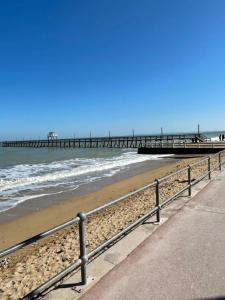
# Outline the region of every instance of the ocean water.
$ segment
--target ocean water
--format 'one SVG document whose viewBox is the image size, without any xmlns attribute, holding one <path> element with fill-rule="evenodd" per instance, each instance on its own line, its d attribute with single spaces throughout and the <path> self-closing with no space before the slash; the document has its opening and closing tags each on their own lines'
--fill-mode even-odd
<svg viewBox="0 0 225 300">
<path fill-rule="evenodd" d="M 35 199 L 38 201 L 41 197 L 72 192 L 81 186 L 104 178 L 113 176 L 122 170 L 128 169 L 134 164 L 140 163 L 149 160 L 155 160 L 162 159 L 164 155 L 137 155 L 136 150 L 108 149 L 53 149 L 41 148 L 37 149 L 27 148 L 0 148 L 0 212 L 8 210 L 23 202 Z"/>
<path fill-rule="evenodd" d="M 8 210 L 23 202 L 33 199 L 37 201 L 42 197 L 67 193 L 71 193 L 80 187 L 89 183 L 97 181 L 107 177 L 111 177 L 123 170 L 128 170 L 135 164 L 153 160 L 161 160 L 166 155 L 138 155 L 136 149 L 57 149 L 37 148 L 39 149 L 25 148 L 4 148 L 0 147 L 0 212 Z M 213 141 L 219 141 L 219 135 L 224 132 L 215 131 L 202 133 Z"/>
</svg>

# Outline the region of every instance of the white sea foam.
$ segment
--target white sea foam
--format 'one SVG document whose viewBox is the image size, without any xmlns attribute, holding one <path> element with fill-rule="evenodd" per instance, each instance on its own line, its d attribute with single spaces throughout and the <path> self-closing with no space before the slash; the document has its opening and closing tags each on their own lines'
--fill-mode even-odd
<svg viewBox="0 0 225 300">
<path fill-rule="evenodd" d="M 211 142 L 215 142 L 219 141 L 219 136 L 215 137 L 211 137 Z"/>
<path fill-rule="evenodd" d="M 59 194 L 65 192 L 63 191 L 58 191 L 60 192 L 51 193 L 47 193 L 41 194 L 31 195 L 16 197 L 7 201 L 2 201 L 0 207 L 0 212 L 2 212 L 7 210 L 18 205 L 19 204 L 24 202 L 28 200 L 39 198 L 46 196 L 54 195 Z M 74 189 L 78 188 L 78 186 L 75 188 Z"/>
<path fill-rule="evenodd" d="M 135 155 L 132 153 L 126 153 L 121 156 L 107 159 L 100 158 L 94 159 L 78 159 L 70 160 L 59 162 L 53 162 L 49 164 L 25 165 L 18 165 L 14 167 L 7 169 L 0 169 L 0 192 L 13 188 L 18 188 L 21 186 L 44 183 L 51 182 L 60 181 L 67 178 L 86 174 L 96 172 L 110 170 L 116 168 L 124 167 L 131 164 L 141 162 L 152 159 L 158 159 L 164 156 Z M 117 170 L 113 170 L 113 171 L 107 175 L 113 175 Z"/>
<path fill-rule="evenodd" d="M 166 155 L 139 155 L 134 152 L 127 152 L 127 151 L 118 156 L 103 158 L 78 158 L 47 163 L 35 164 L 22 164 L 0 169 L 0 211 L 4 211 L 30 199 L 43 197 L 44 196 L 60 193 L 66 191 L 70 191 L 79 187 L 80 184 L 84 184 L 98 180 L 104 177 L 110 177 L 132 164 L 143 162 L 149 160 L 155 160 L 163 158 Z M 54 191 L 56 192 L 46 193 L 46 189 L 56 190 Z"/>
</svg>

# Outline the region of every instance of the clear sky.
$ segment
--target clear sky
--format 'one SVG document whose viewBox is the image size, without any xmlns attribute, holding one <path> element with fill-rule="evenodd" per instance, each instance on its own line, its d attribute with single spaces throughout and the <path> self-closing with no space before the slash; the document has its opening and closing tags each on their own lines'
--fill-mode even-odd
<svg viewBox="0 0 225 300">
<path fill-rule="evenodd" d="M 0 139 L 17 138 L 32 138 L 45 137 L 47 132 L 51 130 L 57 131 L 61 137 L 76 136 L 88 136 L 91 130 L 93 136 L 107 135 L 110 129 L 112 135 L 127 134 L 134 128 L 136 133 L 158 133 L 163 126 L 165 132 L 182 131 L 195 131 L 199 122 L 202 130 L 225 129 L 225 0 L 169 0 L 138 0 L 94 0 L 40 0 L 36 1 L 26 0 L 0 0 L 0 99 L 1 103 L 0 126 Z"/>
</svg>

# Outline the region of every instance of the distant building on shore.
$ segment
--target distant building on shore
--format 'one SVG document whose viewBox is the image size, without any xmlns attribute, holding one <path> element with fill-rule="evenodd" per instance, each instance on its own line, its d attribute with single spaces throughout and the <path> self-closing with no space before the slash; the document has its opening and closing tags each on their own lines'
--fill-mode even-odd
<svg viewBox="0 0 225 300">
<path fill-rule="evenodd" d="M 52 131 L 48 133 L 47 138 L 49 140 L 56 140 L 58 136 L 59 135 L 55 132 Z"/>
</svg>

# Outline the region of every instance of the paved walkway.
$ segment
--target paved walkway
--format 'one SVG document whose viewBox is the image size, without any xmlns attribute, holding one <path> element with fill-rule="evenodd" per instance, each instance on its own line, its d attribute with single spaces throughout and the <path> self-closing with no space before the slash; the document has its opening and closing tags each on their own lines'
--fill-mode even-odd
<svg viewBox="0 0 225 300">
<path fill-rule="evenodd" d="M 183 207 L 184 208 L 161 226 L 122 262 L 114 268 L 81 298 L 83 300 L 104 300 L 108 299 L 112 300 L 161 299 L 214 299 L 218 297 L 220 299 L 225 299 L 225 173 L 223 172 Z"/>
</svg>

